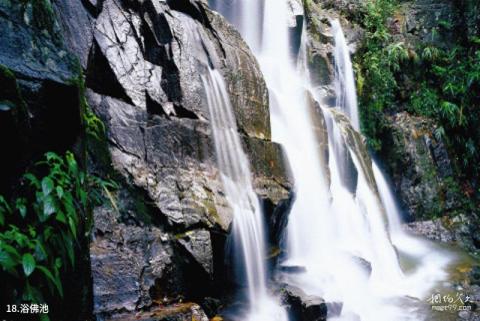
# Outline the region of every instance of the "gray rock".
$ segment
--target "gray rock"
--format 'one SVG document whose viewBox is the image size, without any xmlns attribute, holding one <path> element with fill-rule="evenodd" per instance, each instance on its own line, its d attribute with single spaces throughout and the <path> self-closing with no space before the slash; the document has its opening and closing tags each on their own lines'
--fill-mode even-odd
<svg viewBox="0 0 480 321">
<path fill-rule="evenodd" d="M 313 98 L 310 93 L 307 93 L 307 98 L 310 117 L 316 138 L 319 158 L 320 162 L 321 169 L 323 170 L 323 177 L 325 177 L 327 181 L 328 186 L 330 186 L 330 170 L 328 164 L 329 160 L 328 135 L 328 131 L 325 117 L 322 110 L 320 106 Z"/>
<path fill-rule="evenodd" d="M 293 315 L 301 321 L 325 321 L 327 316 L 327 305 L 322 298 L 305 294 L 300 288 L 292 285 L 284 284 L 280 290 L 281 300 L 287 307 L 289 314 Z"/>
<path fill-rule="evenodd" d="M 133 311 L 138 307 L 150 305 L 152 300 L 150 291 L 156 280 L 169 277 L 170 270 L 174 268 L 172 259 L 173 251 L 168 235 L 157 228 L 145 228 L 119 223 L 114 209 L 103 206 L 95 209 L 94 214 L 95 223 L 98 227 L 95 231 L 96 236 L 90 247 L 91 264 L 92 268 L 94 303 L 94 313 L 100 315 L 107 315 L 119 311 Z"/>
<path fill-rule="evenodd" d="M 329 110 L 347 146 L 352 150 L 355 155 L 364 175 L 366 180 L 370 187 L 373 191 L 377 192 L 377 188 L 375 178 L 373 172 L 372 165 L 372 161 L 369 153 L 367 149 L 365 138 L 358 132 L 353 128 L 347 116 L 342 112 L 336 108 L 333 108 Z"/>
<path fill-rule="evenodd" d="M 78 96 L 78 89 L 74 82 L 79 72 L 75 57 L 69 53 L 59 33 L 59 26 L 55 20 L 49 1 L 35 2 L 0 1 L 0 73 L 1 86 L 0 91 L 0 125 L 2 137 L 9 137 L 2 141 L 1 148 L 10 151 L 4 155 L 4 165 L 0 171 L 1 180 L 0 193 L 7 195 L 18 182 L 17 179 L 31 162 L 36 160 L 47 151 L 62 151 L 73 146 L 80 132 L 80 106 Z"/>
<path fill-rule="evenodd" d="M 30 3 L 23 4 L 16 1 L 1 1 L 0 6 L 0 28 L 2 32 L 0 36 L 0 64 L 6 66 L 23 78 L 31 79 L 48 80 L 59 83 L 64 84 L 76 76 L 75 58 L 67 52 L 59 35 L 59 27 L 53 16 L 47 16 L 51 13 L 47 3 L 43 6 Z"/>
<path fill-rule="evenodd" d="M 190 253 L 195 260 L 201 265 L 205 272 L 209 275 L 213 275 L 213 254 L 211 241 L 209 232 L 205 230 L 196 230 L 192 231 L 189 231 L 184 234 L 178 238 L 178 241 L 181 246 Z"/>
<path fill-rule="evenodd" d="M 160 211 L 165 216 L 170 226 L 187 229 L 194 225 L 201 224 L 208 228 L 216 227 L 227 231 L 232 218 L 232 214 L 223 195 L 221 182 L 218 176 L 210 133 L 210 129 L 207 122 L 187 119 L 167 119 L 156 116 L 150 120 L 147 113 L 119 100 L 98 95 L 88 91 L 89 102 L 106 122 L 111 149 L 112 160 L 114 167 L 135 185 L 145 189 Z M 276 205 L 283 199 L 287 199 L 289 182 L 285 178 L 279 146 L 263 140 L 252 138 L 247 140 L 247 150 L 252 158 L 256 189 L 261 196 L 269 199 Z"/>
<path fill-rule="evenodd" d="M 444 143 L 441 137 L 435 134 L 437 128 L 433 121 L 421 117 L 413 116 L 404 111 L 388 117 L 388 125 L 390 136 L 389 143 L 385 144 L 385 156 L 390 160 L 386 165 L 392 175 L 396 191 L 411 216 L 417 219 L 424 219 L 439 214 L 443 211 L 451 210 L 457 207 L 458 199 L 454 193 L 452 184 L 455 184 L 451 162 Z"/>
<path fill-rule="evenodd" d="M 54 1 L 53 3 L 57 14 L 60 27 L 68 49 L 76 54 L 80 61 L 82 68 L 87 69 L 88 57 L 93 39 L 93 18 L 89 11 L 83 4 L 86 1 Z M 96 7 L 96 3 L 91 5 Z"/>
<path fill-rule="evenodd" d="M 360 266 L 371 276 L 372 268 L 371 262 L 368 261 L 363 258 L 362 258 L 358 256 L 352 256 L 352 259 L 357 262 L 359 266 Z"/>
<path fill-rule="evenodd" d="M 96 315 L 106 318 L 120 313 L 118 306 L 123 305 L 131 312 L 151 307 L 153 302 L 164 299 L 174 303 L 177 296 L 203 293 L 208 296 L 214 277 L 214 250 L 210 232 L 226 235 L 232 220 L 232 212 L 225 198 L 215 158 L 205 94 L 201 77 L 209 65 L 218 69 L 225 77 L 245 149 L 251 160 L 255 190 L 262 199 L 268 200 L 273 211 L 289 199 L 291 186 L 280 147 L 270 141 L 267 90 L 257 63 L 238 33 L 221 16 L 209 11 L 201 1 L 130 1 L 105 0 L 94 24 L 93 40 L 87 67 L 87 102 L 106 125 L 107 147 L 112 166 L 124 181 L 117 197 L 125 201 L 118 203 L 119 213 L 94 220 L 97 237 L 92 247 L 92 270 L 94 274 L 94 298 Z M 119 279 L 102 268 L 118 264 L 123 270 L 130 269 L 125 294 L 117 287 Z M 145 199 L 132 199 L 131 189 L 139 191 Z M 134 237 L 141 233 L 142 237 L 125 244 L 128 235 Z M 140 203 L 148 203 L 148 211 L 140 210 Z M 144 249 L 147 244 L 153 245 L 149 250 Z M 285 213 L 289 206 L 281 206 Z"/>
<path fill-rule="evenodd" d="M 444 227 L 440 218 L 435 220 L 421 221 L 409 223 L 405 225 L 405 229 L 415 234 L 424 236 L 429 239 L 436 241 L 451 243 L 456 240 L 454 233 Z"/>
<path fill-rule="evenodd" d="M 270 142 L 266 87 L 256 62 L 238 33 L 217 14 L 207 11 L 200 2 L 171 3 L 143 2 L 137 12 L 125 9 L 123 4 L 109 0 L 103 3 L 103 9 L 95 23 L 95 52 L 92 68 L 103 64 L 104 68 L 88 77 L 93 91 L 89 92 L 89 103 L 106 120 L 112 147 L 112 158 L 115 168 L 132 180 L 134 184 L 146 189 L 163 214 L 167 216 L 170 224 L 188 227 L 200 223 L 208 227 L 217 225 L 226 230 L 232 219 L 223 197 L 214 159 L 204 91 L 200 76 L 208 63 L 224 71 L 235 109 L 240 132 L 245 133 L 245 146 L 251 156 L 255 177 L 254 181 L 260 196 L 270 198 L 276 205 L 280 200 L 288 198 L 288 187 L 290 183 L 286 177 L 281 152 L 278 146 Z M 101 75 L 109 74 L 110 84 L 94 82 Z M 94 91 L 101 93 L 110 97 L 97 96 Z"/>
<path fill-rule="evenodd" d="M 308 270 L 303 266 L 280 266 L 279 269 L 282 272 L 289 274 L 299 274 L 304 273 Z"/>
<path fill-rule="evenodd" d="M 261 198 L 269 201 L 273 212 L 280 203 L 287 212 L 292 183 L 288 175 L 280 146 L 271 142 L 270 135 L 267 89 L 257 62 L 240 36 L 224 19 L 207 8 L 204 1 L 190 0 L 160 1 L 152 0 L 56 1 L 52 8 L 49 1 L 19 3 L 8 0 L 0 2 L 0 63 L 14 71 L 17 79 L 4 85 L 19 87 L 26 106 L 23 116 L 26 121 L 34 152 L 70 149 L 78 141 L 81 130 L 81 99 L 77 81 L 82 67 L 86 76 L 86 97 L 89 106 L 105 124 L 106 139 L 90 150 L 92 157 L 88 165 L 90 170 L 109 176 L 113 174 L 120 187 L 109 195 L 112 204 L 105 204 L 94 209 L 93 240 L 90 245 L 94 314 L 100 321 L 119 317 L 132 318 L 140 310 L 147 311 L 161 301 L 173 309 L 153 315 L 140 314 L 144 317 L 164 320 L 207 319 L 196 305 L 175 306 L 170 303 L 180 301 L 181 296 L 207 296 L 212 290 L 215 254 L 210 232 L 226 237 L 232 220 L 232 213 L 225 198 L 215 159 L 206 98 L 201 77 L 208 66 L 218 69 L 225 78 L 245 148 L 251 159 L 255 189 Z M 11 101 L 16 107 L 4 103 L 3 87 L 0 91 L 2 115 L 11 123 L 12 111 L 25 107 L 17 92 Z M 49 142 L 43 145 L 33 144 L 41 140 Z M 96 146 L 107 155 L 97 154 Z M 79 57 L 79 63 L 69 50 Z M 277 213 L 280 218 L 286 213 Z"/>
<path fill-rule="evenodd" d="M 358 10 L 358 2 L 346 0 L 333 0 L 329 1 L 310 1 L 305 9 L 307 28 L 307 54 L 309 70 L 312 83 L 323 99 L 322 103 L 331 107 L 335 106 L 335 101 L 333 84 L 334 76 L 334 65 L 333 56 L 334 40 L 331 31 L 330 21 L 334 19 L 339 19 L 346 35 L 348 44 L 353 54 L 359 46 L 363 36 L 363 32 L 361 28 L 353 23 L 354 19 L 348 19 L 348 16 Z"/>
<path fill-rule="evenodd" d="M 402 4 L 397 11 L 394 18 L 390 19 L 390 28 L 393 32 L 402 36 L 406 43 L 414 44 L 419 43 L 434 43 L 435 45 L 443 47 L 452 43 L 455 36 L 454 29 L 448 30 L 441 26 L 441 22 L 446 22 L 455 25 L 455 21 L 459 19 L 454 3 L 447 1 L 409 1 Z"/>
<path fill-rule="evenodd" d="M 104 319 L 104 321 L 176 321 L 208 321 L 208 318 L 205 314 L 201 307 L 196 304 L 192 303 L 180 303 L 182 304 L 177 304 L 154 309 L 150 311 L 133 314 L 126 314 L 126 313 L 109 318 Z"/>
<path fill-rule="evenodd" d="M 268 105 L 268 91 L 259 66 L 255 58 L 248 47 L 239 34 L 225 19 L 218 14 L 209 11 L 208 16 L 211 22 L 212 28 L 217 31 L 216 35 L 225 53 L 222 70 L 225 78 L 236 117 L 239 131 L 249 136 L 267 141 L 271 139 L 269 114 Z"/>
</svg>

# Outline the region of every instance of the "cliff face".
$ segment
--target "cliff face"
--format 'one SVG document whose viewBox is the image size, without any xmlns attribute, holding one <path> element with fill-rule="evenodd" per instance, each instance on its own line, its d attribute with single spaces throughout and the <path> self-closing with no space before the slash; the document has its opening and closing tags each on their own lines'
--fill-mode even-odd
<svg viewBox="0 0 480 321">
<path fill-rule="evenodd" d="M 109 194 L 110 202 L 93 210 L 94 220 L 90 250 L 93 285 L 93 314 L 101 320 L 149 308 L 161 302 L 166 305 L 183 300 L 204 304 L 205 298 L 220 296 L 229 285 L 223 282 L 224 246 L 233 216 L 224 195 L 216 164 L 206 98 L 201 76 L 208 66 L 218 69 L 224 76 L 236 115 L 238 128 L 251 163 L 256 191 L 264 201 L 267 219 L 282 220 L 281 209 L 288 208 L 291 185 L 284 163 L 281 148 L 270 140 L 268 96 L 265 84 L 256 61 L 241 37 L 222 17 L 208 9 L 203 1 L 134 1 L 107 0 L 103 1 L 45 1 L 48 7 L 37 9 L 34 4 L 1 3 L 0 23 L 2 27 L 0 64 L 14 72 L 3 76 L 10 79 L 10 88 L 0 98 L 19 103 L 13 108 L 2 108 L 2 122 L 8 123 L 9 127 L 2 126 L 2 133 L 20 139 L 17 149 L 10 157 L 11 168 L 5 168 L 7 173 L 20 161 L 28 166 L 29 158 L 51 149 L 60 151 L 78 147 L 82 144 L 81 129 L 82 99 L 100 118 L 106 126 L 105 141 L 89 145 L 89 167 L 91 171 L 115 175 L 120 187 Z M 81 68 L 85 77 L 85 92 L 73 81 L 80 73 Z M 37 21 L 40 9 L 45 10 L 45 21 Z M 172 315 L 189 313 L 172 309 Z M 193 307 L 193 315 L 199 312 Z M 19 174 L 23 167 L 17 166 Z"/>
</svg>

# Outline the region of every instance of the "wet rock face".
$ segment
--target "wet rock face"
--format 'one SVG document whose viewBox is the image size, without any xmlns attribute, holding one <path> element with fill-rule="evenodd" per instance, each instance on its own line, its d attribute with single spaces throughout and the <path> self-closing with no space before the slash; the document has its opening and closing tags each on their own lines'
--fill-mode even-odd
<svg viewBox="0 0 480 321">
<path fill-rule="evenodd" d="M 93 34 L 93 46 L 90 55 L 89 74 L 87 85 L 98 93 L 118 98 L 155 114 L 171 117 L 198 119 L 209 119 L 201 76 L 208 65 L 223 70 L 232 99 L 240 130 L 250 136 L 269 140 L 270 134 L 268 112 L 267 90 L 256 62 L 238 33 L 219 16 L 207 10 L 201 2 L 167 2 L 148 1 L 136 3 L 109 0 L 103 2 L 102 9 L 94 23 Z M 111 83 L 104 83 L 105 77 Z"/>
<path fill-rule="evenodd" d="M 151 306 L 154 300 L 161 300 L 164 305 L 185 296 L 193 296 L 207 293 L 206 285 L 211 280 L 213 273 L 213 255 L 209 232 L 205 230 L 194 230 L 180 236 L 166 232 L 163 228 L 141 224 L 134 224 L 125 217 L 125 212 L 133 210 L 132 205 L 125 202 L 118 205 L 118 211 L 108 205 L 96 208 L 94 212 L 95 226 L 94 232 L 95 240 L 90 246 L 93 283 L 94 311 L 98 318 L 108 318 L 120 312 L 131 312 Z M 189 284 L 189 273 L 194 273 L 196 280 L 194 285 Z M 131 192 L 121 191 L 116 197 L 124 197 L 128 195 L 133 199 Z M 204 291 L 195 289 L 197 293 L 193 294 L 194 286 L 205 286 Z"/>
<path fill-rule="evenodd" d="M 386 165 L 393 176 L 395 189 L 412 217 L 416 219 L 428 218 L 439 214 L 443 211 L 453 210 L 457 205 L 455 196 L 452 192 L 453 176 L 453 169 L 445 146 L 442 140 L 434 135 L 436 128 L 433 122 L 427 119 L 410 115 L 404 111 L 389 117 L 390 138 L 389 144 L 384 144 L 386 152 L 384 159 L 390 160 Z"/>
<path fill-rule="evenodd" d="M 12 175 L 5 182 L 5 189 L 11 189 L 10 182 L 34 156 L 49 150 L 60 152 L 77 147 L 81 132 L 81 101 L 78 78 L 82 68 L 86 84 L 85 97 L 89 106 L 105 124 L 106 140 L 89 150 L 92 157 L 89 167 L 97 173 L 113 174 L 121 187 L 112 193 L 112 203 L 94 209 L 95 219 L 90 247 L 91 268 L 93 283 L 93 312 L 100 321 L 120 316 L 129 319 L 140 310 L 148 310 L 160 303 L 173 308 L 161 314 L 141 317 L 163 320 L 205 319 L 204 313 L 192 304 L 176 309 L 175 303 L 186 299 L 197 302 L 208 296 L 214 301 L 224 289 L 218 276 L 223 274 L 224 243 L 232 222 L 232 213 L 225 198 L 215 158 L 206 97 L 201 76 L 209 67 L 217 69 L 224 76 L 245 149 L 251 160 L 255 190 L 264 201 L 268 217 L 276 217 L 278 229 L 283 228 L 291 197 L 291 187 L 280 146 L 271 142 L 267 89 L 256 60 L 238 33 L 222 17 L 208 9 L 205 1 L 193 0 L 136 0 L 34 1 L 18 2 L 0 0 L 0 130 L 3 137 L 15 137 L 15 148 L 6 156 L 7 166 L 2 168 L 2 174 Z"/>
<path fill-rule="evenodd" d="M 230 224 L 231 216 L 221 193 L 221 185 L 215 163 L 208 119 L 208 113 L 201 75 L 209 65 L 223 70 L 236 112 L 240 131 L 245 134 L 245 145 L 251 152 L 257 185 L 262 196 L 266 193 L 276 203 L 285 197 L 287 184 L 281 160 L 281 150 L 269 141 L 269 132 L 266 88 L 256 62 L 239 36 L 220 16 L 210 12 L 199 2 L 176 3 L 172 5 L 163 2 L 147 1 L 135 6 L 110 0 L 103 2 L 103 8 L 95 22 L 93 41 L 87 73 L 87 84 L 92 90 L 89 94 L 89 103 L 106 120 L 112 147 L 112 159 L 116 168 L 127 176 L 133 183 L 146 189 L 163 214 L 167 216 L 170 225 L 185 229 L 200 223 L 207 227 L 217 226 L 225 231 Z"/>
<path fill-rule="evenodd" d="M 433 43 L 437 46 L 443 47 L 451 43 L 456 36 L 454 29 L 450 30 L 441 26 L 441 22 L 452 22 L 453 26 L 456 20 L 460 18 L 457 14 L 457 9 L 453 1 L 435 0 L 436 1 L 426 0 L 418 0 L 414 1 L 407 1 L 400 6 L 394 16 L 390 18 L 389 23 L 391 31 L 395 34 L 400 35 L 406 43 Z"/>
<path fill-rule="evenodd" d="M 208 296 L 215 297 L 221 290 L 214 288 L 223 267 L 224 241 L 232 220 L 232 214 L 224 195 L 215 157 L 206 96 L 201 76 L 209 67 L 217 69 L 224 75 L 245 149 L 251 160 L 255 188 L 260 197 L 266 201 L 268 216 L 283 217 L 290 196 L 291 182 L 288 178 L 280 146 L 270 142 L 270 134 L 267 90 L 257 63 L 239 34 L 219 15 L 210 11 L 203 1 L 106 0 L 97 2 L 57 3 L 59 19 L 68 48 L 78 55 L 86 76 L 86 98 L 89 105 L 106 125 L 106 147 L 112 167 L 119 176 L 121 187 L 114 197 L 120 203 L 95 209 L 94 239 L 90 247 L 93 279 L 94 311 L 97 317 L 107 319 L 155 306 L 159 301 L 171 303 L 183 298 L 196 301 Z M 79 16 L 78 21 L 71 21 L 73 16 Z M 169 315 L 164 320 L 177 320 Z"/>
<path fill-rule="evenodd" d="M 12 1 L 0 1 L 0 77 L 0 133 L 3 138 L 1 148 L 10 151 L 4 155 L 5 166 L 0 169 L 2 180 L 0 184 L 0 194 L 8 193 L 17 178 L 31 159 L 34 159 L 48 150 L 63 151 L 75 142 L 80 131 L 80 114 L 77 87 L 72 83 L 77 74 L 77 69 L 74 56 L 68 52 L 59 36 L 59 26 L 49 14 L 50 7 L 46 4 Z M 54 93 L 55 99 L 51 98 Z"/>
<path fill-rule="evenodd" d="M 355 24 L 348 17 L 358 10 L 358 1 L 340 0 L 322 1 L 316 0 L 311 2 L 307 3 L 305 10 L 307 33 L 307 56 L 312 84 L 323 98 L 323 104 L 333 107 L 335 106 L 335 97 L 333 85 L 334 77 L 334 63 L 333 59 L 334 41 L 331 31 L 330 21 L 338 18 L 345 32 L 350 49 L 353 55 L 361 40 L 363 33 L 361 28 Z"/>
<path fill-rule="evenodd" d="M 376 183 L 372 167 L 372 161 L 366 145 L 365 138 L 353 128 L 347 116 L 342 112 L 337 109 L 331 109 L 330 112 L 345 143 L 352 151 L 355 156 L 364 176 L 372 191 L 377 191 Z M 354 166 L 353 160 L 351 160 L 352 163 L 348 166 L 353 168 Z M 354 185 L 356 185 L 355 181 Z"/>
</svg>

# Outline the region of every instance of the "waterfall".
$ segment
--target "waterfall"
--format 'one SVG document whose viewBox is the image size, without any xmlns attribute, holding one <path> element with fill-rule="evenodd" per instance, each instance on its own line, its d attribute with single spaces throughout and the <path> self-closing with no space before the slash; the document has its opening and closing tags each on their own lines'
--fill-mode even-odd
<svg viewBox="0 0 480 321">
<path fill-rule="evenodd" d="M 357 99 L 354 75 L 350 56 L 350 52 L 341 26 L 339 21 L 335 19 L 331 21 L 331 26 L 335 44 L 334 51 L 335 75 L 336 106 L 340 108 L 349 118 L 355 130 L 359 131 L 360 129 L 358 112 Z"/>
<path fill-rule="evenodd" d="M 285 312 L 268 296 L 266 287 L 265 246 L 265 241 L 263 221 L 263 214 L 256 194 L 253 189 L 248 159 L 243 149 L 238 132 L 232 106 L 226 88 L 223 78 L 217 70 L 208 67 L 207 73 L 201 77 L 206 92 L 210 118 L 217 160 L 226 197 L 234 215 L 232 231 L 232 235 L 235 247 L 240 249 L 243 263 L 246 274 L 248 297 L 251 310 L 248 320 L 259 320 L 273 318 L 280 321 L 286 320 Z"/>
<path fill-rule="evenodd" d="M 283 281 L 297 285 L 309 294 L 321 296 L 328 302 L 343 302 L 343 308 L 340 316 L 331 316 L 328 320 L 347 321 L 415 321 L 426 320 L 428 315 L 420 310 L 428 290 L 446 276 L 443 269 L 448 262 L 446 256 L 425 242 L 401 232 L 399 213 L 385 178 L 371 159 L 359 131 L 359 120 L 354 75 L 348 47 L 339 20 L 330 21 L 334 41 L 336 108 L 328 108 L 321 105 L 322 97 L 310 85 L 307 65 L 307 45 L 305 27 L 298 59 L 291 59 L 288 23 L 291 19 L 289 0 L 265 0 L 263 11 L 251 11 L 246 16 L 256 19 L 263 14 L 263 29 L 258 37 L 261 41 L 260 47 L 248 41 L 254 29 L 253 25 L 236 24 L 241 33 L 253 49 L 265 78 L 269 91 L 271 114 L 272 139 L 284 147 L 295 180 L 296 199 L 291 210 L 287 229 L 288 241 L 288 257 L 282 264 L 306 267 L 303 273 L 282 275 Z M 404 255 L 412 259 L 413 271 L 402 272 L 398 258 Z M 228 12 L 235 12 L 235 6 L 248 0 L 243 0 L 232 4 Z M 319 134 L 318 126 L 323 127 L 327 134 Z M 319 141 L 327 136 L 328 147 Z"/>
<path fill-rule="evenodd" d="M 249 295 L 250 299 L 254 302 L 258 300 L 258 296 L 265 292 L 265 270 L 263 254 L 265 250 L 263 230 L 262 215 L 257 197 L 253 190 L 248 160 L 243 150 L 237 130 L 234 116 L 228 94 L 222 77 L 217 70 L 208 69 L 208 74 L 201 77 L 206 91 L 210 118 L 219 169 L 227 200 L 234 212 L 233 233 L 234 242 L 240 246 L 245 264 Z"/>
</svg>

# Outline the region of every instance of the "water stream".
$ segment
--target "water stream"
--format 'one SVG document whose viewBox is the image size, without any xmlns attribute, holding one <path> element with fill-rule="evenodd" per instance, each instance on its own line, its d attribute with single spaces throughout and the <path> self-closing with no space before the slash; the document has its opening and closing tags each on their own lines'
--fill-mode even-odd
<svg viewBox="0 0 480 321">
<path fill-rule="evenodd" d="M 208 72 L 201 77 L 206 91 L 210 118 L 213 134 L 218 165 L 227 200 L 233 211 L 232 235 L 235 248 L 240 249 L 247 282 L 248 298 L 250 309 L 247 319 L 252 321 L 271 320 L 286 321 L 286 313 L 268 294 L 266 289 L 265 242 L 263 216 L 258 198 L 253 189 L 251 179 L 252 175 L 250 171 L 248 159 L 241 144 L 232 107 L 223 78 L 217 70 L 208 67 Z"/>
<path fill-rule="evenodd" d="M 354 75 L 352 64 L 350 57 L 350 52 L 341 26 L 339 20 L 332 20 L 331 25 L 335 44 L 334 51 L 335 73 L 335 82 L 336 106 L 341 106 L 346 115 L 350 118 L 353 127 L 359 132 L 360 129 L 357 100 Z"/>
</svg>

